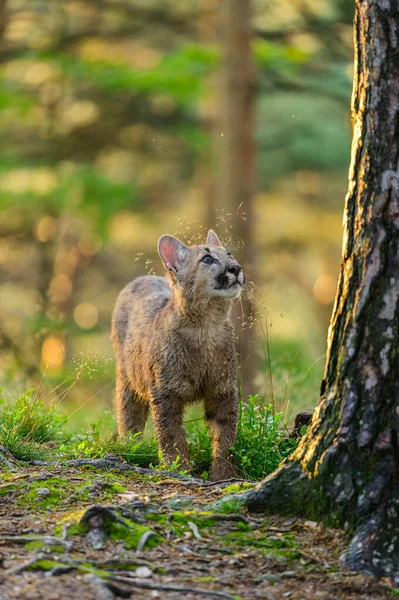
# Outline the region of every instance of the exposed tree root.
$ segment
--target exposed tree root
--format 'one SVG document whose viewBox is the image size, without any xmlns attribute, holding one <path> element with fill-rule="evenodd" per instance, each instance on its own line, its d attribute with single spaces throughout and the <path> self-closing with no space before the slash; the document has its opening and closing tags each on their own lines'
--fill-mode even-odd
<svg viewBox="0 0 399 600">
<path fill-rule="evenodd" d="M 94 459 L 75 459 L 64 461 L 46 461 L 36 460 L 31 462 L 30 464 L 41 466 L 85 467 L 90 466 L 101 469 L 113 469 L 118 471 L 135 473 L 141 475 L 151 476 L 155 475 L 169 478 L 171 482 L 177 480 L 183 485 L 193 485 L 205 487 L 224 487 L 236 483 L 257 483 L 248 480 L 233 478 L 225 480 L 211 482 L 198 478 L 185 475 L 172 471 L 158 470 L 131 465 L 116 455 L 107 455 L 102 458 Z M 2 457 L 0 446 L 0 461 Z"/>
<path fill-rule="evenodd" d="M 141 467 L 131 465 L 117 456 L 113 455 L 106 455 L 105 457 L 96 459 L 76 459 L 64 461 L 32 461 L 31 464 L 41 466 L 55 466 L 78 467 L 85 467 L 90 466 L 101 469 L 112 469 L 124 472 L 129 472 L 148 476 L 155 475 L 172 478 L 179 481 L 184 485 L 206 485 L 205 481 L 201 479 L 184 475 L 171 471 L 167 471 L 157 470 Z"/>
<path fill-rule="evenodd" d="M 70 551 L 73 547 L 72 543 L 59 538 L 51 536 L 45 535 L 43 536 L 2 536 L 2 541 L 8 541 L 15 544 L 27 544 L 31 542 L 40 542 L 44 545 L 51 546 L 62 546 L 65 550 Z"/>
<path fill-rule="evenodd" d="M 226 521 L 239 522 L 247 524 L 251 523 L 249 519 L 243 515 L 236 513 L 232 513 L 230 514 L 210 514 L 205 517 L 198 517 L 196 518 L 203 519 L 211 519 L 215 521 Z"/>
<path fill-rule="evenodd" d="M 28 569 L 33 566 L 37 563 L 45 558 L 45 554 L 41 553 L 26 562 L 1 572 L 0 578 L 4 578 L 10 575 L 14 575 L 22 572 Z"/>
<path fill-rule="evenodd" d="M 156 532 L 152 531 L 146 531 L 141 537 L 138 542 L 136 550 L 138 552 L 142 552 L 144 549 L 148 541 L 152 538 L 157 536 Z"/>
<path fill-rule="evenodd" d="M 365 507 L 367 501 L 368 512 L 362 516 L 359 509 L 360 519 L 342 562 L 353 570 L 373 575 L 380 579 L 384 577 L 391 579 L 395 585 L 399 585 L 399 485 L 398 483 L 387 500 L 383 500 L 379 494 L 375 494 L 375 500 L 379 500 L 379 505 L 373 501 L 373 494 L 377 488 L 358 495 L 357 505 Z M 334 505 L 334 499 L 322 502 L 319 495 L 323 489 L 325 498 L 328 494 L 318 477 L 309 478 L 302 470 L 299 462 L 288 461 L 257 487 L 240 494 L 228 497 L 228 500 L 236 499 L 251 512 L 264 512 L 305 517 L 329 522 L 335 507 L 340 518 L 340 525 L 344 524 L 342 507 Z M 353 521 L 353 516 L 348 514 L 348 522 Z M 364 499 L 368 492 L 368 498 Z"/>
<path fill-rule="evenodd" d="M 306 495 L 306 489 L 308 486 L 308 477 L 302 470 L 299 463 L 290 462 L 286 462 L 281 465 L 277 471 L 270 475 L 258 486 L 247 491 L 233 496 L 238 500 L 252 512 L 273 511 L 284 514 L 295 514 L 300 517 L 301 511 L 295 510 L 302 506 L 303 514 L 305 514 L 305 506 L 302 501 Z"/>
<path fill-rule="evenodd" d="M 5 447 L 1 446 L 0 447 L 0 463 L 2 463 L 9 471 L 17 473 L 19 472 L 18 470 L 10 459 L 10 454 Z"/>
<path fill-rule="evenodd" d="M 361 522 L 355 532 L 344 558 L 345 564 L 354 570 L 358 570 L 375 576 L 380 579 L 384 577 L 392 580 L 393 584 L 397 586 L 399 582 L 399 497 L 397 493 L 393 498 L 376 508 L 372 515 Z M 398 484 L 395 491 L 399 492 Z"/>
</svg>

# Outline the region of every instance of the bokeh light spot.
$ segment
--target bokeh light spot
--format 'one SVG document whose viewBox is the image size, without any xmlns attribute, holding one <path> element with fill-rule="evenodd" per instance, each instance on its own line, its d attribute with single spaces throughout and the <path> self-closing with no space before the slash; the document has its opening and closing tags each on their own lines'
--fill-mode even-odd
<svg viewBox="0 0 399 600">
<path fill-rule="evenodd" d="M 43 216 L 37 223 L 35 227 L 34 233 L 37 240 L 44 243 L 50 241 L 54 236 L 57 230 L 57 226 L 56 219 L 50 216 Z"/>
<path fill-rule="evenodd" d="M 51 299 L 57 303 L 62 303 L 66 301 L 71 295 L 73 290 L 73 286 L 71 280 L 67 275 L 63 274 L 58 274 L 51 280 L 49 292 Z"/>
<path fill-rule="evenodd" d="M 74 318 L 79 327 L 83 329 L 90 329 L 95 326 L 98 320 L 98 311 L 96 307 L 91 303 L 82 303 L 77 305 L 74 311 Z"/>
<path fill-rule="evenodd" d="M 334 299 L 336 290 L 337 283 L 335 278 L 330 274 L 326 273 L 319 276 L 316 281 L 313 287 L 313 295 L 317 302 L 324 305 L 328 305 L 332 303 Z"/>
<path fill-rule="evenodd" d="M 53 336 L 48 336 L 44 341 L 42 347 L 42 367 L 54 367 L 58 368 L 62 367 L 64 362 L 65 352 L 65 348 L 63 340 L 57 337 Z"/>
<path fill-rule="evenodd" d="M 103 242 L 102 238 L 97 235 L 92 235 L 89 237 L 82 236 L 78 244 L 80 252 L 84 256 L 89 257 L 93 256 L 98 253 L 101 249 Z"/>
</svg>

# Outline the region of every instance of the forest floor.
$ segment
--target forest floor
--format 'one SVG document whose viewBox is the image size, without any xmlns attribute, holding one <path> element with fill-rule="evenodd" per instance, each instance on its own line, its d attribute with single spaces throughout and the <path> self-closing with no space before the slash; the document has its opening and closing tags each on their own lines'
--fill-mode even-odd
<svg viewBox="0 0 399 600">
<path fill-rule="evenodd" d="M 190 478 L 179 478 L 157 472 L 149 473 L 114 460 L 106 460 L 50 465 L 33 465 L 5 461 L 0 477 L 0 600 L 112 600 L 116 598 L 208 599 L 215 598 L 276 600 L 286 598 L 294 600 L 373 599 L 391 598 L 399 593 L 384 582 L 344 569 L 339 561 L 347 541 L 344 533 L 309 521 L 249 514 L 237 509 L 233 502 L 214 503 L 230 493 L 246 488 L 250 484 L 225 482 L 214 485 Z"/>
</svg>

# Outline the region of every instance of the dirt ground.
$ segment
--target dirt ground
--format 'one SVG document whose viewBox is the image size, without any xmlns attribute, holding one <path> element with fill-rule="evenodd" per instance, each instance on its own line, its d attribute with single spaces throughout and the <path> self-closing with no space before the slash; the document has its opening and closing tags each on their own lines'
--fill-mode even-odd
<svg viewBox="0 0 399 600">
<path fill-rule="evenodd" d="M 399 593 L 389 588 L 389 582 L 378 582 L 373 578 L 348 571 L 341 566 L 340 557 L 346 546 L 345 534 L 308 521 L 248 514 L 228 506 L 216 514 L 213 502 L 245 485 L 225 483 L 213 486 L 196 481 L 182 481 L 159 474 L 152 475 L 88 466 L 25 466 L 19 462 L 12 473 L 5 468 L 0 474 L 0 600 L 112 600 L 116 598 L 161 598 L 165 600 L 215 598 L 274 600 L 288 598 L 295 600 L 374 599 L 391 598 Z"/>
</svg>

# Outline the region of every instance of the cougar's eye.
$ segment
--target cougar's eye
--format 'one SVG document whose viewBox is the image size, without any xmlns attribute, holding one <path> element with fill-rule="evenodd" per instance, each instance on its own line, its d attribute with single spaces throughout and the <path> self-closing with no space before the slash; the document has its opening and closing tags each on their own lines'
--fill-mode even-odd
<svg viewBox="0 0 399 600">
<path fill-rule="evenodd" d="M 205 263 L 206 264 L 210 265 L 214 263 L 214 260 L 212 256 L 208 255 L 207 255 L 203 257 L 201 262 Z"/>
</svg>

